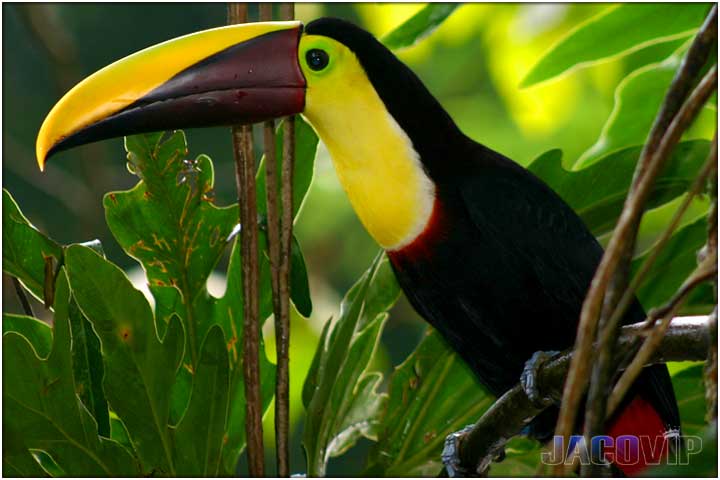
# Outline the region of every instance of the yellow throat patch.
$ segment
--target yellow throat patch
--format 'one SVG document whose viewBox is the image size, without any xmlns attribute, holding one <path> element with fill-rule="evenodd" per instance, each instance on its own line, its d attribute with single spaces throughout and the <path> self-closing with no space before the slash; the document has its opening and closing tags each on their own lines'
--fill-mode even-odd
<svg viewBox="0 0 720 480">
<path fill-rule="evenodd" d="M 374 239 L 386 250 L 398 250 L 412 242 L 424 229 L 432 213 L 436 187 L 426 174 L 411 141 L 387 110 L 353 52 L 338 42 L 323 36 L 304 35 L 300 41 L 299 58 L 307 83 L 306 103 L 304 114 L 326 146 L 331 156 L 340 181 L 363 225 Z M 330 64 L 321 72 L 312 71 L 306 63 L 305 52 L 314 48 L 320 48 L 329 52 Z"/>
</svg>

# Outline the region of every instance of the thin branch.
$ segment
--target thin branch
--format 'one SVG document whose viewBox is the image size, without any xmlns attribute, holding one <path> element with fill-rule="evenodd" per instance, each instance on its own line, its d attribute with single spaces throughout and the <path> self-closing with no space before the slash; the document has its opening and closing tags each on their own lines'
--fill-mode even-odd
<svg viewBox="0 0 720 480">
<path fill-rule="evenodd" d="M 285 234 L 284 223 L 282 235 L 278 206 L 278 168 L 275 141 L 275 121 L 266 121 L 264 125 L 264 134 L 267 214 L 269 254 L 271 270 L 271 280 L 276 337 L 277 367 L 275 405 L 275 433 L 277 474 L 281 477 L 289 477 L 289 380 L 288 337 L 286 332 L 288 296 L 287 289 L 282 290 L 281 285 L 288 282 L 285 273 L 287 269 L 284 265 L 284 243 L 281 237 Z M 273 3 L 261 3 L 260 8 L 260 21 L 269 21 L 273 19 Z M 282 194 L 284 198 L 286 188 L 284 171 L 283 174 Z M 283 202 L 283 215 L 286 208 Z M 286 139 L 283 146 L 287 145 Z"/>
<path fill-rule="evenodd" d="M 611 254 L 615 257 L 614 265 L 608 267 L 606 288 L 598 289 L 596 302 L 603 298 L 603 303 L 598 320 L 594 314 L 589 321 L 596 321 L 601 331 L 597 358 L 593 364 L 585 415 L 584 435 L 589 438 L 602 433 L 606 416 L 606 393 L 614 373 L 611 367 L 620 321 L 634 297 L 628 294 L 628 286 L 632 256 L 641 219 L 644 202 L 640 202 L 639 214 L 626 217 L 626 224 L 622 236 L 618 235 L 618 248 Z M 699 32 L 696 36 L 675 77 L 652 127 L 638 162 L 625 206 L 631 204 L 635 193 L 644 182 L 654 183 L 654 176 L 647 175 L 655 161 L 654 155 L 672 122 L 692 87 L 696 78 L 708 59 L 717 38 L 717 7 L 713 6 Z M 601 474 L 598 464 L 592 463 L 583 467 L 583 476 L 597 476 Z"/>
<path fill-rule="evenodd" d="M 712 171 L 716 169 L 717 159 L 717 144 L 715 140 L 705 164 L 695 179 L 683 201 L 674 214 L 668 226 L 653 247 L 648 256 L 634 276 L 612 316 L 609 322 L 610 324 L 619 322 L 624 312 L 635 299 L 635 293 L 677 228 L 685 213 L 691 204 L 693 199 L 699 194 Z"/>
<path fill-rule="evenodd" d="M 22 306 L 24 313 L 28 316 L 35 317 L 31 304 L 18 279 L 14 276 L 10 276 L 12 282 L 17 296 Z"/>
<path fill-rule="evenodd" d="M 258 233 L 255 182 L 255 164 L 251 126 L 232 127 L 237 187 L 238 188 L 241 231 L 241 246 L 244 302 L 243 315 L 243 370 L 245 381 L 246 413 L 246 430 L 249 472 L 252 477 L 264 477 L 264 455 L 262 417 L 262 403 L 260 377 L 259 346 L 258 292 L 259 288 L 258 255 Z M 229 3 L 228 8 L 228 24 L 243 23 L 247 21 L 247 4 Z"/>
<path fill-rule="evenodd" d="M 608 400 L 607 417 L 611 416 L 654 353 L 659 347 L 666 332 L 669 327 L 671 318 L 677 313 L 691 291 L 699 285 L 715 277 L 717 273 L 717 256 L 707 257 L 703 262 L 664 306 L 650 313 L 649 318 L 662 319 L 658 325 L 653 328 L 650 334 L 645 340 L 637 353 L 616 384 Z"/>
<path fill-rule="evenodd" d="M 510 439 L 517 434 L 544 410 L 529 400 L 522 386 L 518 384 L 503 395 L 486 411 L 470 431 L 460 437 L 459 444 L 459 456 L 462 468 L 467 472 L 478 474 L 484 474 L 498 451 Z M 709 341 L 708 317 L 679 317 L 673 319 L 658 349 L 648 363 L 662 363 L 670 361 L 702 360 L 706 358 Z M 569 352 L 542 365 L 538 372 L 538 385 L 544 396 L 553 399 L 546 404 L 545 408 L 561 398 L 563 384 L 573 353 Z M 637 339 L 645 333 L 645 322 L 622 327 L 618 351 L 627 353 L 636 345 Z"/>
<path fill-rule="evenodd" d="M 636 188 L 630 191 L 616 228 L 594 277 L 582 309 L 575 346 L 576 354 L 572 361 L 563 393 L 563 398 L 556 433 L 566 441 L 571 434 L 577 415 L 578 406 L 588 384 L 588 372 L 593 351 L 591 347 L 597 330 L 598 319 L 607 287 L 615 271 L 630 245 L 634 244 L 635 233 L 646 202 L 656 177 L 664 165 L 671 151 L 684 131 L 695 117 L 717 85 L 717 67 L 715 66 L 703 79 L 674 118 L 658 147 L 648 161 L 647 168 Z M 563 464 L 555 467 L 555 474 L 561 476 L 564 472 Z M 665 99 L 674 96 L 672 90 Z M 685 67 L 692 62 L 685 61 Z"/>
<path fill-rule="evenodd" d="M 708 422 L 717 421 L 718 401 L 718 354 L 717 317 L 718 313 L 717 305 L 718 299 L 717 278 L 713 282 L 713 290 L 715 307 L 710 316 L 710 333 L 711 341 L 708 354 L 708 359 L 706 363 L 704 376 L 706 391 L 707 418 Z M 718 184 L 717 153 L 717 129 L 713 141 L 713 150 L 715 158 L 708 188 L 711 201 L 711 207 L 708 214 L 708 239 L 706 247 L 702 251 L 703 255 L 718 255 Z"/>
<path fill-rule="evenodd" d="M 591 379 L 586 410 L 585 429 L 585 435 L 589 438 L 601 433 L 608 415 L 608 407 L 607 393 L 614 371 L 612 367 L 614 355 L 614 349 L 618 331 L 618 326 L 626 310 L 635 299 L 635 292 L 648 273 L 676 229 L 693 200 L 702 190 L 712 170 L 716 167 L 717 159 L 716 141 L 713 146 L 704 165 L 696 177 L 681 204 L 675 212 L 669 224 L 628 286 L 623 289 L 622 296 L 612 313 L 600 332 L 598 346 L 598 359 Z M 597 476 L 601 475 L 600 469 L 604 467 L 599 463 L 592 462 L 588 465 L 583 465 L 582 476 Z"/>
<path fill-rule="evenodd" d="M 289 387 L 290 383 L 289 373 L 290 311 L 290 275 L 293 217 L 293 182 L 295 143 L 295 117 L 287 117 L 283 123 L 283 157 L 281 183 L 281 213 L 280 252 L 278 279 L 279 314 L 275 315 L 277 369 L 276 392 L 276 425 L 277 470 L 280 477 L 290 477 L 289 431 L 290 427 Z M 281 3 L 280 8 L 280 20 L 293 20 L 294 16 L 294 3 Z"/>
</svg>

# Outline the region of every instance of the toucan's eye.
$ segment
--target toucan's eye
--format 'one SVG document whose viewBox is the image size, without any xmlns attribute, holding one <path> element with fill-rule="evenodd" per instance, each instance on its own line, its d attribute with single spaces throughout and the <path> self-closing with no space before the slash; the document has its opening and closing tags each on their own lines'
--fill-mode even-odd
<svg viewBox="0 0 720 480">
<path fill-rule="evenodd" d="M 311 69 L 315 71 L 319 71 L 323 69 L 328 65 L 329 61 L 329 55 L 324 50 L 318 49 L 310 49 L 306 54 L 306 60 L 308 65 Z"/>
</svg>

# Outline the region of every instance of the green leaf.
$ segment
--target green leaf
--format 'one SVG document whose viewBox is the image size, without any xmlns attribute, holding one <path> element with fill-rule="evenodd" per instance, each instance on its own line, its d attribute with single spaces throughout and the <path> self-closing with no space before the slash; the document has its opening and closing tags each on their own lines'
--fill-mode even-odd
<svg viewBox="0 0 720 480">
<path fill-rule="evenodd" d="M 291 299 L 297 310 L 304 317 L 309 318 L 312 313 L 312 302 L 310 294 L 308 277 L 305 263 L 301 248 L 295 236 L 293 234 L 290 271 L 290 279 Z"/>
<path fill-rule="evenodd" d="M 13 368 L 5 368 L 3 374 L 3 432 L 9 432 L 10 437 L 19 437 L 28 448 L 45 451 L 50 454 L 60 468 L 70 476 L 135 476 L 139 474 L 136 463 L 124 447 L 112 440 L 98 436 L 96 423 L 76 394 L 73 376 L 69 311 L 70 292 L 65 274 L 63 269 L 57 280 L 55 299 L 54 336 L 52 350 L 47 359 L 39 359 L 26 339 L 18 333 L 10 332 L 3 335 L 3 364 Z M 11 464 L 15 461 L 9 458 Z"/>
<path fill-rule="evenodd" d="M 705 390 L 703 380 L 703 371 L 704 365 L 699 364 L 680 371 L 671 377 L 680 413 L 682 432 L 685 435 L 701 435 L 706 425 L 705 418 L 706 413 Z"/>
<path fill-rule="evenodd" d="M 56 264 L 62 259 L 62 249 L 58 244 L 37 230 L 22 213 L 17 204 L 8 191 L 3 188 L 3 263 L 3 271 L 8 274 L 19 279 L 28 290 L 38 299 L 44 300 L 45 262 L 45 257 L 54 257 Z"/>
<path fill-rule="evenodd" d="M 98 435 L 110 437 L 110 422 L 107 402 L 102 387 L 102 381 L 104 374 L 100 342 L 87 319 L 80 310 L 75 300 L 71 297 L 68 309 L 72 338 L 72 349 L 73 365 L 76 390 L 80 398 L 93 415 L 98 424 Z"/>
<path fill-rule="evenodd" d="M 36 353 L 41 358 L 46 358 L 50 352 L 52 344 L 52 329 L 48 324 L 33 317 L 22 315 L 3 313 L 2 318 L 2 330 L 3 334 L 10 332 L 16 332 L 23 336 L 32 346 Z"/>
<path fill-rule="evenodd" d="M 296 217 L 302 206 L 312 181 L 314 170 L 314 163 L 318 142 L 318 138 L 311 126 L 301 116 L 295 116 L 295 161 L 293 167 L 293 216 Z M 267 210 L 266 199 L 265 157 L 263 154 L 256 177 L 256 192 L 258 215 L 266 215 Z M 278 181 L 280 176 L 283 156 L 282 156 L 284 132 L 284 122 L 280 122 L 276 128 L 275 140 L 276 144 L 276 156 Z M 280 184 L 278 182 L 278 193 Z"/>
<path fill-rule="evenodd" d="M 594 164 L 580 170 L 568 171 L 563 168 L 561 158 L 563 153 L 559 150 L 552 150 L 543 154 L 531 163 L 528 169 L 543 180 L 571 206 L 583 219 L 594 235 L 599 236 L 611 230 L 615 225 L 623 206 L 642 147 L 630 147 L 605 156 Z M 701 140 L 680 142 L 675 149 L 666 166 L 658 177 L 652 194 L 648 201 L 647 208 L 655 208 L 683 194 L 694 180 L 699 170 L 706 160 L 709 150 L 709 142 Z"/>
<path fill-rule="evenodd" d="M 43 469 L 45 471 L 50 474 L 51 477 L 68 477 L 67 473 L 61 469 L 50 455 L 42 451 L 36 450 L 31 452 L 40 465 Z"/>
<path fill-rule="evenodd" d="M 42 467 L 36 458 L 28 449 L 22 439 L 22 435 L 7 428 L 3 424 L 3 432 L 2 473 L 5 478 L 22 477 L 26 478 L 38 477 L 43 478 L 51 476 Z"/>
<path fill-rule="evenodd" d="M 330 457 L 339 455 L 346 451 L 362 436 L 372 439 L 377 439 L 377 416 L 387 398 L 377 393 L 377 387 L 383 377 L 378 373 L 368 371 L 376 350 L 387 315 L 386 311 L 392 306 L 399 296 L 399 289 L 387 259 L 380 252 L 370 268 L 346 295 L 341 305 L 340 317 L 331 327 L 326 326 L 303 391 L 303 398 L 307 408 L 303 444 L 306 454 L 309 476 L 323 476 Z"/>
<path fill-rule="evenodd" d="M 456 3 L 430 3 L 417 13 L 398 27 L 383 37 L 382 42 L 387 48 L 395 50 L 411 46 L 434 31 L 460 5 Z"/>
<path fill-rule="evenodd" d="M 175 475 L 168 424 L 170 393 L 183 353 L 183 329 L 179 321 L 170 321 L 163 342 L 157 337 L 152 311 L 143 294 L 135 289 L 122 271 L 89 248 L 73 244 L 66 251 L 66 264 L 73 293 L 81 310 L 92 324 L 101 341 L 105 373 L 103 385 L 107 399 L 124 423 L 143 466 L 143 472 Z"/>
<path fill-rule="evenodd" d="M 697 266 L 697 254 L 707 240 L 707 222 L 705 218 L 700 218 L 676 231 L 662 250 L 638 290 L 637 295 L 645 309 L 662 306 L 678 289 L 684 281 Z M 688 303 L 703 304 L 709 309 L 714 302 L 711 287 L 707 285 L 701 285 L 692 292 L 687 301 Z M 651 253 L 651 249 L 633 260 L 632 267 L 633 274 L 638 271 L 640 267 Z"/>
<path fill-rule="evenodd" d="M 412 354 L 396 368 L 390 380 L 389 399 L 380 421 L 379 442 L 374 445 L 369 458 L 370 467 L 366 473 L 373 476 L 419 476 L 436 475 L 442 467 L 440 456 L 446 436 L 476 421 L 495 399 L 483 389 L 467 366 L 447 345 L 436 331 L 429 327 L 424 338 Z"/>
<path fill-rule="evenodd" d="M 624 4 L 616 7 L 612 7 L 577 27 L 550 49 L 530 71 L 520 85 L 526 87 L 553 78 L 572 69 L 628 54 L 655 44 L 690 37 L 702 23 L 709 9 L 709 4 Z"/>
<path fill-rule="evenodd" d="M 208 319 L 196 316 L 191 306 L 195 300 L 206 292 L 205 284 L 210 273 L 222 255 L 227 245 L 226 240 L 237 220 L 237 207 L 218 208 L 212 203 L 213 165 L 208 156 L 200 155 L 194 160 L 187 159 L 188 151 L 183 131 L 176 131 L 165 140 L 162 133 L 127 137 L 125 142 L 128 153 L 128 165 L 143 181 L 128 191 L 108 193 L 104 199 L 107 223 L 116 239 L 128 254 L 142 263 L 150 286 L 175 286 L 181 292 L 185 308 L 182 315 L 188 342 L 186 353 L 188 363 L 195 364 L 199 345 L 212 323 Z"/>
<path fill-rule="evenodd" d="M 312 181 L 314 170 L 314 163 L 318 142 L 318 138 L 311 126 L 301 117 L 297 116 L 295 120 L 295 159 L 293 173 L 293 214 L 295 218 L 299 213 Z M 312 312 L 312 304 L 310 296 L 308 279 L 303 256 L 296 238 L 293 235 L 290 287 L 291 299 L 299 313 L 308 318 Z M 261 160 L 256 178 L 256 192 L 258 215 L 265 216 L 267 212 L 266 193 L 265 155 Z M 282 121 L 277 127 L 275 135 L 277 171 L 281 173 L 284 130 Z M 265 260 L 270 260 L 265 251 Z M 278 193 L 281 185 L 278 183 Z"/>
<path fill-rule="evenodd" d="M 219 326 L 212 326 L 204 340 L 198 365 L 193 380 L 192 392 L 187 410 L 174 432 L 175 458 L 178 475 L 193 477 L 216 477 L 220 475 L 221 456 L 228 412 L 229 369 L 228 354 L 222 330 Z"/>
<path fill-rule="evenodd" d="M 236 239 L 231 252 L 226 291 L 224 297 L 211 303 L 204 304 L 205 314 L 210 316 L 224 329 L 230 365 L 230 407 L 227 431 L 227 440 L 223 448 L 223 463 L 225 474 L 234 475 L 236 463 L 246 443 L 245 428 L 245 399 L 242 364 L 243 326 L 243 301 L 240 240 Z M 274 395 L 275 367 L 266 356 L 263 340 L 261 335 L 260 358 L 261 387 L 264 411 L 268 408 Z M 261 321 L 271 315 L 272 311 L 271 289 L 269 283 L 269 264 L 265 255 L 262 255 L 260 264 L 261 292 L 259 303 L 259 317 Z M 259 245 L 262 250 L 266 244 L 265 232 L 260 232 Z"/>
<path fill-rule="evenodd" d="M 644 144 L 667 91 L 681 61 L 680 57 L 676 55 L 659 64 L 652 65 L 636 70 L 625 78 L 616 89 L 613 109 L 596 143 L 583 153 L 576 163 L 574 168 L 584 168 L 593 164 L 608 153 L 626 147 Z M 717 113 L 711 108 L 705 107 L 695 121 L 696 125 L 710 124 L 714 128 Z M 698 137 L 690 132 L 686 137 Z"/>
<path fill-rule="evenodd" d="M 537 441 L 523 437 L 515 437 L 508 442 L 505 447 L 505 451 L 506 457 L 500 462 L 491 463 L 489 474 L 490 477 L 538 477 L 538 471 L 541 461 L 541 457 L 542 447 Z"/>
</svg>

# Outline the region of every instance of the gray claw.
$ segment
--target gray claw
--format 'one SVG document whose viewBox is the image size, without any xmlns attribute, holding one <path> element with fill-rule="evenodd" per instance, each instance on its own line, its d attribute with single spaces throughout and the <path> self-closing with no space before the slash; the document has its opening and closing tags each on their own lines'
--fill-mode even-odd
<svg viewBox="0 0 720 480">
<path fill-rule="evenodd" d="M 443 463 L 447 471 L 448 477 L 455 478 L 460 478 L 468 476 L 468 471 L 461 465 L 461 461 L 459 457 L 459 441 L 462 436 L 466 434 L 472 429 L 474 425 L 469 425 L 461 430 L 450 434 L 446 437 L 443 451 L 441 457 Z"/>
<path fill-rule="evenodd" d="M 542 396 L 537 383 L 538 373 L 539 369 L 543 364 L 557 356 L 561 352 L 555 351 L 539 351 L 534 353 L 530 359 L 525 364 L 520 380 L 521 385 L 529 400 L 535 405 L 539 407 L 544 407 L 552 403 L 553 399 L 548 396 Z"/>
</svg>

